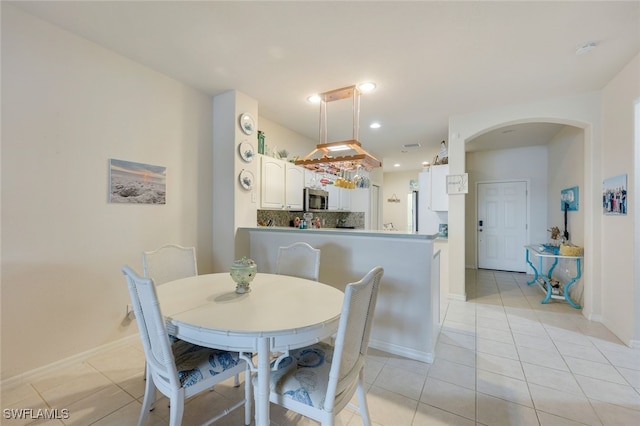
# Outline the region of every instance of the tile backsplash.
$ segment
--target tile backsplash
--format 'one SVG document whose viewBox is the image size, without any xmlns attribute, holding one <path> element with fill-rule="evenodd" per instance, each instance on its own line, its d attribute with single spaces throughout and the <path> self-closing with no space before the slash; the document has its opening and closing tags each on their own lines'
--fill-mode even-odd
<svg viewBox="0 0 640 426">
<path fill-rule="evenodd" d="M 349 227 L 353 227 L 356 229 L 364 229 L 364 212 L 314 212 L 314 218 L 318 216 L 324 228 Z M 257 210 L 257 226 L 270 226 L 287 227 L 291 226 L 296 217 L 302 219 L 303 212 L 293 212 L 278 210 Z"/>
</svg>

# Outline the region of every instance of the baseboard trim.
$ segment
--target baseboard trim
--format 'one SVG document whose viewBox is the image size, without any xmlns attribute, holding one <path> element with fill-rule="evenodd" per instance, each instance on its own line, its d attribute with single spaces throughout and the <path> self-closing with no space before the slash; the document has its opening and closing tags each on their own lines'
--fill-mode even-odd
<svg viewBox="0 0 640 426">
<path fill-rule="evenodd" d="M 369 347 L 396 355 L 415 360 L 431 364 L 434 359 L 434 352 L 429 352 L 417 351 L 417 350 L 373 339 L 370 339 Z"/>
<path fill-rule="evenodd" d="M 139 335 L 137 333 L 118 340 L 74 355 L 47 365 L 33 369 L 9 378 L 0 381 L 0 388 L 5 389 L 9 389 L 32 381 L 36 378 L 59 369 L 67 367 L 90 358 L 130 344 L 139 339 Z"/>
<path fill-rule="evenodd" d="M 448 299 L 451 300 L 467 302 L 467 297 L 466 293 L 464 294 L 457 294 L 449 293 L 448 295 Z"/>
<path fill-rule="evenodd" d="M 588 315 L 587 316 L 588 320 L 596 322 L 603 323 L 603 316 L 599 314 L 590 314 Z"/>
</svg>

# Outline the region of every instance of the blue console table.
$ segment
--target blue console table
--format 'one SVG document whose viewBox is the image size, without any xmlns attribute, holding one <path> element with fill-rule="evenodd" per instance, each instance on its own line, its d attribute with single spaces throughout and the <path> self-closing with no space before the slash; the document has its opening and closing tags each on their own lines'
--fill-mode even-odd
<svg viewBox="0 0 640 426">
<path fill-rule="evenodd" d="M 574 308 L 579 309 L 582 307 L 570 297 L 570 289 L 581 276 L 581 265 L 583 256 L 571 256 L 561 255 L 551 248 L 547 248 L 541 245 L 529 245 L 525 247 L 526 251 L 526 261 L 532 268 L 534 272 L 534 277 L 531 281 L 527 282 L 528 285 L 537 284 L 546 295 L 540 303 L 544 304 L 548 303 L 551 298 L 555 299 L 564 300 Z M 557 266 L 559 259 L 564 259 L 575 260 L 576 264 L 576 273 L 574 277 L 563 286 L 562 283 L 558 290 L 558 294 L 554 294 L 550 280 L 554 269 Z M 544 259 L 549 259 L 551 264 L 545 275 L 544 271 Z M 538 258 L 538 268 L 531 262 L 531 256 Z"/>
</svg>

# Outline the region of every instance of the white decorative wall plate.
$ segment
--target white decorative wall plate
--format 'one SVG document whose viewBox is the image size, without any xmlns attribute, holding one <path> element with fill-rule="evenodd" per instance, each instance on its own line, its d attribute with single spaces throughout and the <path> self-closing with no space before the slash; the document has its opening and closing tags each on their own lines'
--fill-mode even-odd
<svg viewBox="0 0 640 426">
<path fill-rule="evenodd" d="M 255 153 L 254 154 L 254 149 L 251 143 L 245 141 L 241 143 L 240 143 L 238 148 L 239 150 L 239 154 L 242 159 L 247 162 L 251 162 L 253 160 Z"/>
<path fill-rule="evenodd" d="M 240 172 L 239 177 L 239 181 L 242 187 L 247 190 L 251 190 L 253 186 L 254 178 L 254 176 L 252 172 L 248 170 L 243 170 Z"/>
<path fill-rule="evenodd" d="M 245 134 L 249 135 L 253 134 L 253 133 L 255 129 L 255 123 L 254 119 L 251 115 L 247 113 L 244 113 L 240 115 L 239 120 L 239 124 L 241 129 Z"/>
</svg>

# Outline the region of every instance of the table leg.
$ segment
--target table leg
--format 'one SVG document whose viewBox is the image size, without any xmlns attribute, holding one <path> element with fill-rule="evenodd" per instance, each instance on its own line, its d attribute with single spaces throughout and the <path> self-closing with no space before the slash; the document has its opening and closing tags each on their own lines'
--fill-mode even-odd
<svg viewBox="0 0 640 426">
<path fill-rule="evenodd" d="M 530 250 L 526 249 L 526 262 L 530 265 L 533 270 L 534 274 L 534 278 L 526 283 L 529 285 L 536 283 L 538 279 L 538 271 L 530 260 L 529 255 L 529 251 Z"/>
<path fill-rule="evenodd" d="M 555 256 L 554 261 L 549 270 L 547 276 L 550 279 L 552 277 L 552 273 L 556 266 L 557 266 L 558 262 L 558 258 L 556 257 Z"/>
<path fill-rule="evenodd" d="M 573 308 L 580 309 L 581 307 L 580 305 L 572 300 L 569 293 L 570 289 L 581 276 L 581 259 L 576 257 L 576 265 L 577 269 L 576 274 L 570 281 L 570 282 L 565 285 L 564 289 L 564 293 L 565 299 Z"/>
<path fill-rule="evenodd" d="M 545 284 L 546 289 L 546 293 L 544 299 L 539 303 L 544 304 L 548 303 L 551 298 L 552 294 L 552 286 L 550 281 L 552 276 L 552 272 L 556 265 L 558 261 L 556 257 L 552 265 L 545 276 L 543 270 L 544 272 L 544 266 L 543 268 L 544 261 L 543 257 L 539 257 L 540 265 L 541 276 Z"/>
<path fill-rule="evenodd" d="M 256 396 L 255 407 L 256 405 L 256 426 L 268 426 L 270 422 L 269 411 L 269 402 L 270 362 L 270 339 L 265 337 L 258 338 L 258 364 L 257 368 L 258 372 Z"/>
</svg>

